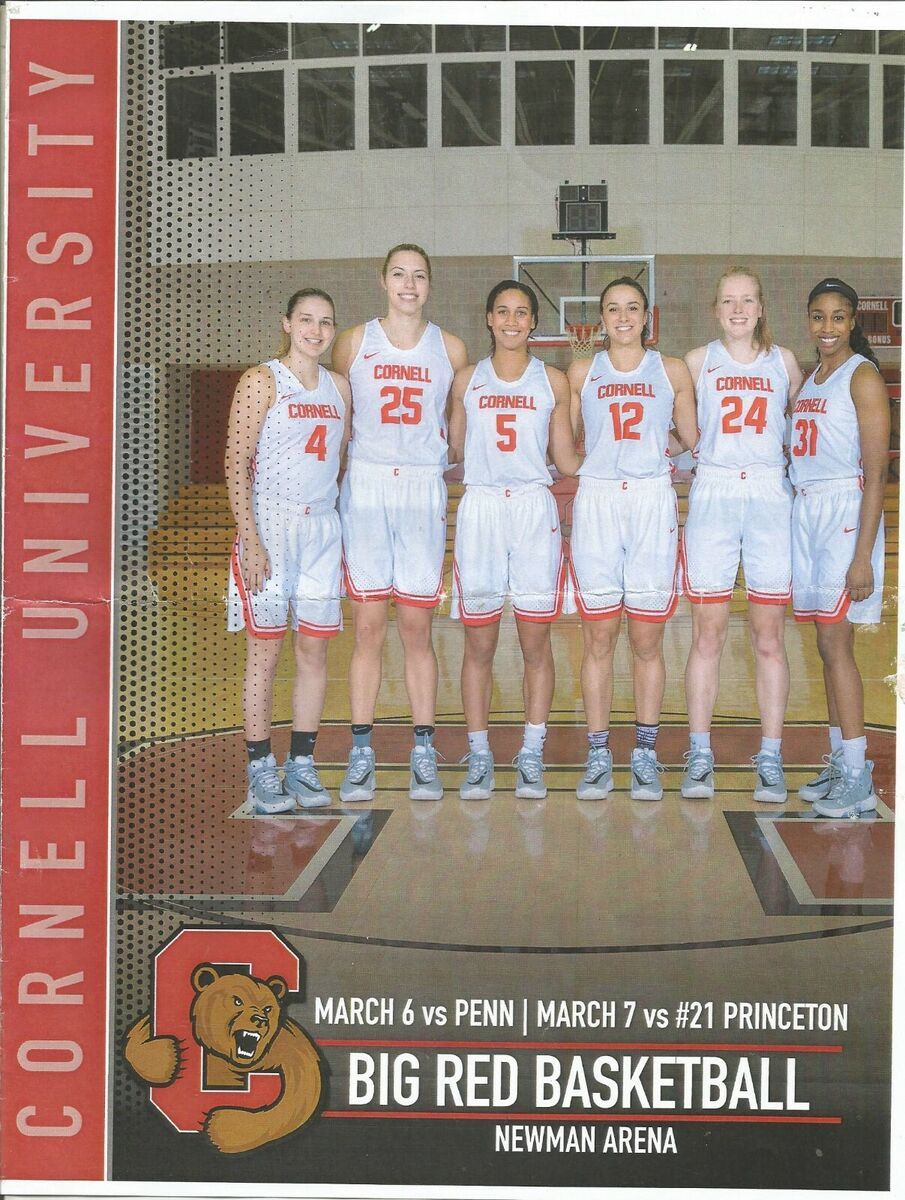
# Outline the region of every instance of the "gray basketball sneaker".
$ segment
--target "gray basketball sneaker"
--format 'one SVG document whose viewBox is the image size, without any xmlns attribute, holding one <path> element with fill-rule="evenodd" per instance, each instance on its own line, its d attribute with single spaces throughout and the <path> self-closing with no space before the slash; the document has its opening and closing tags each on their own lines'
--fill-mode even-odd
<svg viewBox="0 0 905 1200">
<path fill-rule="evenodd" d="M 489 751 L 470 751 L 461 761 L 466 763 L 466 777 L 459 789 L 460 799 L 465 800 L 484 800 L 489 799 L 495 787 L 493 754 Z"/>
<path fill-rule="evenodd" d="M 347 771 L 340 785 L 340 801 L 345 803 L 369 801 L 373 799 L 376 785 L 375 756 L 372 746 L 354 747 L 350 753 Z"/>
<path fill-rule="evenodd" d="M 296 799 L 297 803 L 304 809 L 318 808 L 330 805 L 331 797 L 322 785 L 312 756 L 298 756 L 294 758 L 288 757 L 283 766 L 285 791 Z"/>
<path fill-rule="evenodd" d="M 782 760 L 780 755 L 762 751 L 751 759 L 755 767 L 757 781 L 753 795 L 755 801 L 773 803 L 785 803 L 788 795 L 784 777 Z"/>
<path fill-rule="evenodd" d="M 409 793 L 410 799 L 433 801 L 443 799 L 443 786 L 438 773 L 438 753 L 432 743 L 418 743 L 410 754 L 410 782 Z"/>
<path fill-rule="evenodd" d="M 578 784 L 576 791 L 577 798 L 581 800 L 597 800 L 605 798 L 614 786 L 612 774 L 612 753 L 607 747 L 590 747 L 585 774 Z"/>
<path fill-rule="evenodd" d="M 543 773 L 545 769 L 541 753 L 523 747 L 513 761 L 516 771 L 516 781 L 515 794 L 517 798 L 536 799 L 544 799 L 547 794 L 547 788 L 543 779 Z"/>
<path fill-rule="evenodd" d="M 877 798 L 872 786 L 872 776 L 873 762 L 868 760 L 861 771 L 853 773 L 843 768 L 840 777 L 827 797 L 814 802 L 814 811 L 822 817 L 856 819 L 863 814 L 875 811 L 877 807 Z"/>
<path fill-rule="evenodd" d="M 630 763 L 631 769 L 631 799 L 636 800 L 660 801 L 663 796 L 663 787 L 658 776 L 666 771 L 666 767 L 657 760 L 655 749 L 637 747 L 632 750 Z"/>
<path fill-rule="evenodd" d="M 287 793 L 284 789 L 278 773 L 276 761 L 272 753 L 262 758 L 255 759 L 248 763 L 247 771 L 249 784 L 247 799 L 256 813 L 263 815 L 281 814 L 293 811 L 296 806 L 295 798 Z"/>
<path fill-rule="evenodd" d="M 715 792 L 714 763 L 714 756 L 711 750 L 703 749 L 691 749 L 684 756 L 686 761 L 681 786 L 681 795 L 685 798 L 697 799 L 713 797 Z"/>
<path fill-rule="evenodd" d="M 825 765 L 815 778 L 809 781 L 799 789 L 798 795 L 805 803 L 811 803 L 826 798 L 830 793 L 833 787 L 840 778 L 842 772 L 843 752 L 841 748 L 828 755 L 824 755 L 822 760 Z"/>
</svg>

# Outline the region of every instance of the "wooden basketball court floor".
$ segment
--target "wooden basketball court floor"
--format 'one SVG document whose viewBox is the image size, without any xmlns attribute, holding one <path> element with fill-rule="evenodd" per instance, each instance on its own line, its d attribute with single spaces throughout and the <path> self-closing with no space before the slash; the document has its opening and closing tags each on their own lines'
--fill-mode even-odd
<svg viewBox="0 0 905 1200">
<path fill-rule="evenodd" d="M 515 800 L 510 762 L 521 744 L 521 665 L 513 619 L 506 610 L 495 668 L 491 737 L 498 787 L 491 801 L 465 803 L 457 796 L 466 744 L 458 685 L 463 633 L 442 607 L 434 626 L 440 674 L 437 739 L 446 794 L 436 804 L 408 800 L 410 733 L 399 642 L 391 623 L 375 732 L 379 786 L 373 803 L 341 807 L 335 798 L 349 748 L 346 678 L 352 626 L 330 645 L 328 699 L 316 752 L 323 780 L 335 795 L 331 809 L 279 818 L 252 818 L 244 806 L 245 770 L 240 701 L 245 638 L 226 634 L 218 566 L 193 565 L 187 587 L 121 610 L 123 722 L 117 817 L 118 938 L 129 965 L 117 981 L 124 1022 L 147 1001 L 150 955 L 184 923 L 274 927 L 305 958 L 308 996 L 292 1012 L 315 1038 L 392 1037 L 394 1031 L 314 1025 L 314 997 L 367 995 L 451 1006 L 456 998 L 604 999 L 675 1010 L 678 1001 L 829 1001 L 850 1006 L 843 1054 L 806 1054 L 800 1086 L 817 1114 L 846 1116 L 843 1124 L 772 1128 L 756 1143 L 758 1186 L 881 1187 L 889 1091 L 897 554 L 897 502 L 890 489 L 885 621 L 856 635 L 857 654 L 865 681 L 869 750 L 881 803 L 876 818 L 854 822 L 818 820 L 796 794 L 826 751 L 826 717 L 813 627 L 786 620 L 792 687 L 784 746 L 790 797 L 782 807 L 754 803 L 750 760 L 760 742 L 743 602 L 733 602 L 714 731 L 718 790 L 712 801 L 685 801 L 678 792 L 687 734 L 682 676 L 690 638 L 690 612 L 684 599 L 666 631 L 667 684 L 658 752 L 669 768 L 662 803 L 633 802 L 628 796 L 626 766 L 632 741 L 629 653 L 624 635 L 617 651 L 613 730 L 616 788 L 604 802 L 580 802 L 574 794 L 587 750 L 579 684 L 581 633 L 577 617 L 562 618 L 552 629 L 557 682 L 546 752 L 548 796 L 544 801 Z M 431 1168 L 383 1161 L 378 1122 L 357 1121 L 355 1135 L 375 1148 L 366 1168 L 355 1160 L 335 1175 L 317 1153 L 317 1130 L 305 1151 L 315 1177 L 395 1182 L 486 1183 L 483 1155 L 450 1157 L 436 1129 Z M 751 1154 L 751 1131 L 726 1126 L 715 1139 L 691 1125 L 681 1133 L 686 1151 L 700 1157 L 688 1182 L 714 1186 L 731 1178 L 735 1153 Z M 726 1035 L 688 1028 L 653 1037 L 636 1030 L 547 1032 L 552 1040 L 711 1042 Z M 683 1159 L 622 1160 L 610 1183 L 670 1184 L 689 1163 Z M 276 686 L 274 748 L 280 759 L 288 747 L 292 661 L 287 643 Z M 512 1183 L 566 1183 L 560 1162 L 531 1155 L 509 1159 Z M 342 1108 L 343 1068 L 333 1065 L 330 1108 Z M 480 1041 L 506 1035 L 475 1027 L 442 1035 Z M 838 1034 L 793 1034 L 793 1041 L 839 1042 Z M 779 1033 L 746 1033 L 743 1041 L 790 1040 Z M 874 1145 L 869 1165 L 852 1147 Z"/>
</svg>

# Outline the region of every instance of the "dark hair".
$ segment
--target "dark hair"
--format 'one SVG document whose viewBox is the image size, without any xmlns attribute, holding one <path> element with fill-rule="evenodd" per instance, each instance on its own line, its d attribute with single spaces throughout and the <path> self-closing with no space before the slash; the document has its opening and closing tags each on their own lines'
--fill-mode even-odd
<svg viewBox="0 0 905 1200">
<path fill-rule="evenodd" d="M 309 297 L 315 297 L 320 298 L 328 302 L 333 310 L 335 320 L 336 306 L 331 296 L 322 289 L 314 288 L 305 288 L 297 291 L 290 297 L 287 303 L 285 315 L 287 319 L 290 319 L 297 304 L 302 300 Z"/>
<path fill-rule="evenodd" d="M 849 344 L 853 351 L 863 356 L 875 366 L 879 368 L 879 363 L 861 325 L 857 320 L 857 294 L 851 286 L 838 279 L 827 279 L 816 285 L 809 295 L 808 300 L 809 309 L 814 299 L 823 294 L 831 294 L 838 295 L 850 309 L 855 320 L 854 325 L 849 337 Z M 832 284 L 840 284 L 838 288 Z"/>
<path fill-rule="evenodd" d="M 391 248 L 387 253 L 381 271 L 381 277 L 385 278 L 388 267 L 393 256 L 398 252 L 406 251 L 416 253 L 422 257 L 426 265 L 428 277 L 430 282 L 432 274 L 431 262 L 428 253 L 420 246 L 413 243 L 400 243 Z"/>
<path fill-rule="evenodd" d="M 490 292 L 487 298 L 485 309 L 485 315 L 490 315 L 494 310 L 496 300 L 504 291 L 515 290 L 521 293 L 528 299 L 533 320 L 532 331 L 537 328 L 539 317 L 539 303 L 537 295 L 530 286 L 513 279 L 508 279 L 499 282 Z M 496 346 L 494 334 L 490 330 L 491 354 L 495 351 Z"/>
<path fill-rule="evenodd" d="M 647 295 L 642 285 L 635 279 L 629 276 L 623 276 L 610 281 L 601 292 L 599 304 L 602 318 L 604 301 L 608 292 L 616 286 L 627 286 L 633 288 L 641 297 L 646 315 L 649 310 L 649 303 Z M 646 323 L 642 330 L 641 339 L 642 348 L 645 347 L 648 336 L 648 331 Z M 609 340 L 608 335 L 604 334 L 604 345 L 608 346 Z"/>
</svg>

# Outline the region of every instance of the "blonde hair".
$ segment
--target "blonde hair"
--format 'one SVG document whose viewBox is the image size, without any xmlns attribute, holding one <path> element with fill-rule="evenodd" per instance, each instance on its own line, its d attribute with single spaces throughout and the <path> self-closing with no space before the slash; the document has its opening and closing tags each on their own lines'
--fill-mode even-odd
<svg viewBox="0 0 905 1200">
<path fill-rule="evenodd" d="M 756 284 L 758 300 L 762 308 L 762 312 L 756 324 L 753 339 L 761 351 L 769 351 L 773 344 L 774 340 L 767 323 L 766 308 L 762 284 L 759 276 L 755 271 L 744 265 L 732 265 L 724 271 L 717 282 L 713 303 L 714 310 L 718 304 L 721 285 L 728 279 L 732 277 L 741 276 L 752 279 Z"/>
<path fill-rule="evenodd" d="M 385 278 L 392 257 L 398 252 L 411 252 L 416 253 L 421 256 L 426 265 L 429 280 L 431 279 L 432 273 L 431 263 L 428 253 L 420 246 L 413 243 L 400 243 L 391 248 L 386 255 L 381 271 L 381 277 Z"/>
</svg>

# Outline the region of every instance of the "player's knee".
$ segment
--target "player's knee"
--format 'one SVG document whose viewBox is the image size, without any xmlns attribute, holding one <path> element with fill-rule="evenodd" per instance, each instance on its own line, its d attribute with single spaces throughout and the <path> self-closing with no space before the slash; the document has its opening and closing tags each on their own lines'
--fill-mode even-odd
<svg viewBox="0 0 905 1200">
<path fill-rule="evenodd" d="M 295 639 L 294 649 L 296 662 L 300 668 L 315 669 L 323 667 L 326 663 L 327 657 L 328 643 L 327 639 L 308 636 L 298 633 Z"/>
<path fill-rule="evenodd" d="M 816 637 L 818 653 L 825 664 L 829 665 L 853 659 L 853 647 L 851 633 L 851 627 L 848 622 L 832 623 L 826 623 L 816 622 Z"/>
<path fill-rule="evenodd" d="M 586 627 L 584 645 L 586 656 L 603 663 L 610 661 L 613 657 L 618 639 L 621 622 L 617 619 L 600 621 Z"/>
<path fill-rule="evenodd" d="M 413 618 L 412 613 L 403 616 L 400 608 L 397 615 L 397 627 L 405 652 L 410 654 L 414 653 L 418 654 L 433 653 L 431 614 L 431 610 L 417 610 L 418 616 Z"/>
<path fill-rule="evenodd" d="M 722 627 L 706 626 L 695 631 L 693 638 L 693 643 L 695 651 L 705 658 L 718 659 L 721 655 L 726 642 L 728 629 Z"/>
<path fill-rule="evenodd" d="M 754 652 L 757 658 L 774 662 L 785 662 L 785 647 L 783 634 L 781 630 L 764 630 L 752 629 L 751 635 Z"/>
<path fill-rule="evenodd" d="M 631 648 L 635 658 L 643 662 L 654 662 L 663 658 L 663 634 L 662 627 L 655 625 L 650 625 L 643 628 L 636 628 L 636 623 L 629 621 L 629 635 Z"/>
</svg>

